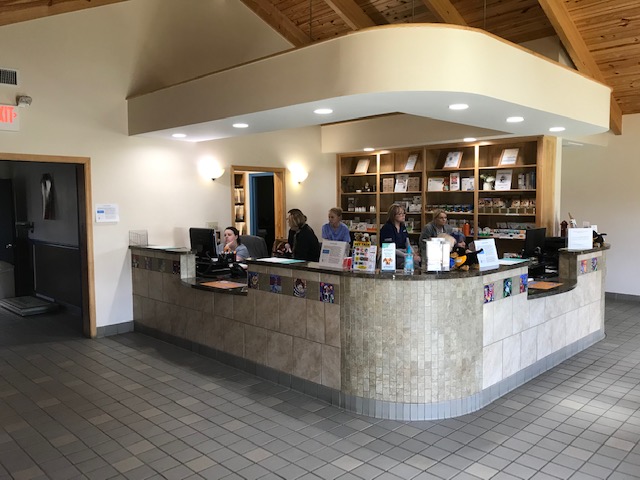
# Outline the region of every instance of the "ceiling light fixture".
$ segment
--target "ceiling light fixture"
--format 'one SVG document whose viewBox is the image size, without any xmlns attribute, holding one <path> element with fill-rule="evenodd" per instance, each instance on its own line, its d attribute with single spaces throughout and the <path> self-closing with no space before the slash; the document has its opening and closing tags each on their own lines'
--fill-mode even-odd
<svg viewBox="0 0 640 480">
<path fill-rule="evenodd" d="M 319 108 L 314 110 L 314 113 L 320 115 L 327 115 L 333 113 L 333 110 L 330 108 Z"/>
<path fill-rule="evenodd" d="M 473 142 L 477 141 L 477 138 L 471 137 L 467 137 L 462 140 L 465 142 Z"/>
<path fill-rule="evenodd" d="M 373 147 L 366 147 L 362 149 L 364 150 L 363 151 L 367 152 L 371 152 L 375 150 Z"/>
<path fill-rule="evenodd" d="M 185 138 L 187 135 L 183 133 L 175 133 L 171 135 L 173 136 L 171 137 L 176 138 Z"/>
<path fill-rule="evenodd" d="M 469 108 L 469 106 L 468 104 L 460 103 L 458 104 L 453 104 L 449 105 L 449 109 L 454 110 L 465 110 Z"/>
<path fill-rule="evenodd" d="M 519 123 L 524 121 L 524 117 L 518 116 L 510 116 L 512 117 L 508 117 L 506 120 L 507 123 Z"/>
<path fill-rule="evenodd" d="M 561 127 L 559 126 L 557 127 L 553 127 L 549 128 L 549 131 L 552 132 L 560 132 L 565 131 L 565 127 Z"/>
<path fill-rule="evenodd" d="M 250 126 L 246 123 L 234 123 L 232 126 L 239 129 L 247 128 Z"/>
</svg>

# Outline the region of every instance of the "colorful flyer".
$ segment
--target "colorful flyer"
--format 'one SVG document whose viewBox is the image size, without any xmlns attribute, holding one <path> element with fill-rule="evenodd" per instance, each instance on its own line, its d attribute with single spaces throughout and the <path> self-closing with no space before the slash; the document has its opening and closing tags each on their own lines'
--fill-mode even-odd
<svg viewBox="0 0 640 480">
<path fill-rule="evenodd" d="M 583 274 L 587 273 L 588 272 L 587 268 L 587 260 L 582 260 L 580 263 L 580 273 Z"/>
<path fill-rule="evenodd" d="M 591 261 L 592 267 L 592 271 L 597 271 L 598 267 L 598 259 L 597 257 L 593 257 Z"/>
<path fill-rule="evenodd" d="M 307 281 L 303 279 L 297 278 L 295 278 L 293 284 L 293 294 L 295 297 L 302 298 L 306 298 L 307 286 Z"/>
</svg>

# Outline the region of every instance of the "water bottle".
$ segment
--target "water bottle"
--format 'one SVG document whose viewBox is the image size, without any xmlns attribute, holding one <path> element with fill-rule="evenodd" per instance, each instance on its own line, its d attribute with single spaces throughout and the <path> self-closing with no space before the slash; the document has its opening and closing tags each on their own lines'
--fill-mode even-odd
<svg viewBox="0 0 640 480">
<path fill-rule="evenodd" d="M 410 275 L 414 273 L 414 258 L 410 243 L 408 241 L 407 243 L 407 249 L 406 254 L 404 260 L 404 268 L 403 273 L 407 275 Z"/>
</svg>

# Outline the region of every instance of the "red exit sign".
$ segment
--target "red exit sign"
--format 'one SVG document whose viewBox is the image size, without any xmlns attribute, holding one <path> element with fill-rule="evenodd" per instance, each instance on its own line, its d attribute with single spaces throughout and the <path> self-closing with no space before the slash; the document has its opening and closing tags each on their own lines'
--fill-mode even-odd
<svg viewBox="0 0 640 480">
<path fill-rule="evenodd" d="M 20 113 L 17 107 L 12 105 L 0 105 L 0 130 L 11 131 L 19 131 L 19 127 Z"/>
</svg>

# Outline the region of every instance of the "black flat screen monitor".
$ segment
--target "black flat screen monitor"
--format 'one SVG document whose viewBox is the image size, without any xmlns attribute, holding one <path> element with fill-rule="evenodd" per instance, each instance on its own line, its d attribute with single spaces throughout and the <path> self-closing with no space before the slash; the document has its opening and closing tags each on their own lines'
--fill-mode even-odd
<svg viewBox="0 0 640 480">
<path fill-rule="evenodd" d="M 541 258 L 545 243 L 546 232 L 546 228 L 535 228 L 526 230 L 524 249 L 522 254 L 523 258 L 527 258 L 536 257 Z"/>
<path fill-rule="evenodd" d="M 197 258 L 217 258 L 217 250 L 216 233 L 214 229 L 206 228 L 197 228 L 193 227 L 189 229 L 189 233 L 191 246 L 191 250 L 195 252 Z"/>
</svg>

